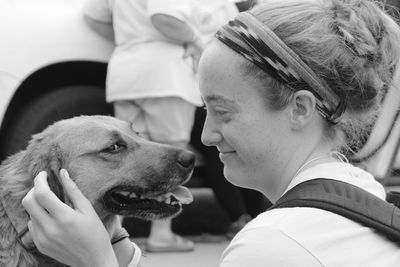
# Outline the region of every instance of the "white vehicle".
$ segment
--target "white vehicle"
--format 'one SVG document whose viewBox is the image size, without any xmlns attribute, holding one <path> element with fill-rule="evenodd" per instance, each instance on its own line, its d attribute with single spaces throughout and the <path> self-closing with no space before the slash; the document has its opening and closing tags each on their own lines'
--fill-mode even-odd
<svg viewBox="0 0 400 267">
<path fill-rule="evenodd" d="M 7 155 L 25 147 L 27 141 L 33 133 L 39 132 L 54 121 L 81 114 L 112 114 L 112 108 L 105 103 L 104 88 L 107 62 L 113 49 L 113 44 L 94 32 L 85 24 L 82 14 L 82 0 L 0 0 L 0 35 L 3 41 L 0 47 L 0 151 L 2 159 Z"/>
<path fill-rule="evenodd" d="M 0 46 L 0 160 L 26 146 L 26 142 L 30 139 L 31 135 L 42 130 L 54 121 L 82 114 L 112 114 L 112 107 L 105 103 L 104 89 L 107 63 L 114 47 L 112 43 L 90 29 L 83 19 L 82 8 L 85 0 L 0 0 L 0 35 L 2 39 Z M 252 1 L 235 1 L 241 10 L 248 8 Z M 388 0 L 387 3 L 399 6 L 398 0 Z M 396 169 L 400 169 L 400 157 L 397 156 Z"/>
</svg>

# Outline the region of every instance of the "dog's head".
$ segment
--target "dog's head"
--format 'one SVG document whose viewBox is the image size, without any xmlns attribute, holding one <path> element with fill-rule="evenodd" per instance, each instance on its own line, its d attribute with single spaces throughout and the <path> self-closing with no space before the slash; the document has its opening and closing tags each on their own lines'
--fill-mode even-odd
<svg viewBox="0 0 400 267">
<path fill-rule="evenodd" d="M 134 216 L 144 219 L 155 219 L 173 216 L 181 212 L 181 204 L 187 204 L 191 196 L 187 189 L 180 185 L 189 179 L 194 167 L 194 154 L 186 150 L 148 141 L 138 135 L 132 128 L 132 124 L 107 116 L 82 116 L 57 122 L 38 134 L 34 135 L 23 155 L 21 168 L 25 168 L 31 182 L 34 177 L 41 171 L 47 171 L 49 185 L 59 198 L 67 202 L 59 178 L 59 169 L 65 168 L 83 193 L 91 202 L 101 219 L 111 214 Z"/>
<path fill-rule="evenodd" d="M 82 116 L 57 122 L 50 126 L 41 133 L 34 135 L 26 149 L 10 157 L 0 165 L 0 228 L 1 234 L 0 249 L 9 250 L 8 256 L 0 258 L 0 265 L 13 266 L 18 262 L 18 266 L 33 266 L 35 261 L 32 254 L 26 253 L 18 243 L 17 232 L 22 232 L 29 219 L 21 204 L 21 200 L 32 187 L 34 178 L 40 172 L 45 170 L 48 174 L 48 183 L 53 192 L 62 200 L 68 203 L 60 181 L 59 173 L 60 169 L 65 168 L 83 193 L 90 201 L 106 227 L 112 225 L 116 215 L 134 216 L 144 219 L 156 219 L 174 216 L 181 211 L 181 204 L 188 204 L 191 200 L 191 195 L 188 189 L 180 185 L 188 180 L 192 173 L 194 165 L 194 154 L 186 150 L 147 141 L 134 131 L 131 124 L 108 116 Z M 48 262 L 52 260 L 37 253 L 43 266 L 54 266 Z"/>
</svg>

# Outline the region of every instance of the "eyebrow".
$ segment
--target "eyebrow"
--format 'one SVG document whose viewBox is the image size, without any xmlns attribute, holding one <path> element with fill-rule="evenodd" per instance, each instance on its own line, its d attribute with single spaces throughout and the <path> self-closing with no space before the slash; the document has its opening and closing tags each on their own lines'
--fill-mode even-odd
<svg viewBox="0 0 400 267">
<path fill-rule="evenodd" d="M 209 95 L 204 98 L 204 101 L 208 103 L 216 102 L 220 103 L 225 104 L 235 105 L 235 102 L 232 100 L 231 100 L 219 95 Z"/>
</svg>

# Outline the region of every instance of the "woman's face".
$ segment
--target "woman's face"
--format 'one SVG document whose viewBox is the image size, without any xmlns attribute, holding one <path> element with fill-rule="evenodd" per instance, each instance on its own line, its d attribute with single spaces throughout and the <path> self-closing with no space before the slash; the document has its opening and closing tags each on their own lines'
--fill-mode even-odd
<svg viewBox="0 0 400 267">
<path fill-rule="evenodd" d="M 279 175 L 283 160 L 280 151 L 284 145 L 285 139 L 289 131 L 285 111 L 275 111 L 268 108 L 265 101 L 259 91 L 262 85 L 260 81 L 252 79 L 248 76 L 243 75 L 240 69 L 241 63 L 246 60 L 218 41 L 214 41 L 202 56 L 199 68 L 200 90 L 207 109 L 207 116 L 202 135 L 202 141 L 205 145 L 216 146 L 220 153 L 220 158 L 224 165 L 224 175 L 232 183 L 242 187 L 255 189 L 265 193 L 279 186 Z M 263 91 L 271 88 L 262 88 Z"/>
</svg>

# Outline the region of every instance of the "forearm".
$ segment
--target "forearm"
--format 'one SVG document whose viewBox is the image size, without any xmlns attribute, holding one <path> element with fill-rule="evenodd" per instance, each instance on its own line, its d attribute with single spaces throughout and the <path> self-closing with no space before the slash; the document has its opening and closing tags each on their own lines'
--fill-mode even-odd
<svg viewBox="0 0 400 267">
<path fill-rule="evenodd" d="M 151 20 L 154 27 L 162 34 L 169 39 L 183 44 L 190 43 L 194 42 L 197 38 L 199 38 L 198 34 L 195 29 L 185 22 L 173 17 L 169 15 L 161 14 L 156 14 L 151 16 Z"/>
<path fill-rule="evenodd" d="M 84 19 L 88 26 L 93 30 L 108 40 L 114 42 L 114 32 L 112 24 L 110 23 L 97 20 L 95 20 L 86 15 L 84 15 Z"/>
<path fill-rule="evenodd" d="M 104 261 L 102 261 L 102 262 L 95 265 L 91 265 L 90 267 L 120 267 L 120 265 L 119 265 L 117 260 L 114 255 L 114 257 L 110 257 L 108 258 Z"/>
<path fill-rule="evenodd" d="M 118 260 L 119 266 L 121 266 L 126 267 L 131 261 L 135 253 L 138 253 L 133 246 L 129 238 L 126 238 L 114 244 L 113 245 L 113 249 L 116 256 Z"/>
<path fill-rule="evenodd" d="M 110 245 L 109 249 L 96 252 L 97 256 L 92 257 L 92 260 L 86 260 L 84 264 L 80 264 L 80 266 L 93 267 L 120 267 L 116 256 L 110 243 Z"/>
</svg>

